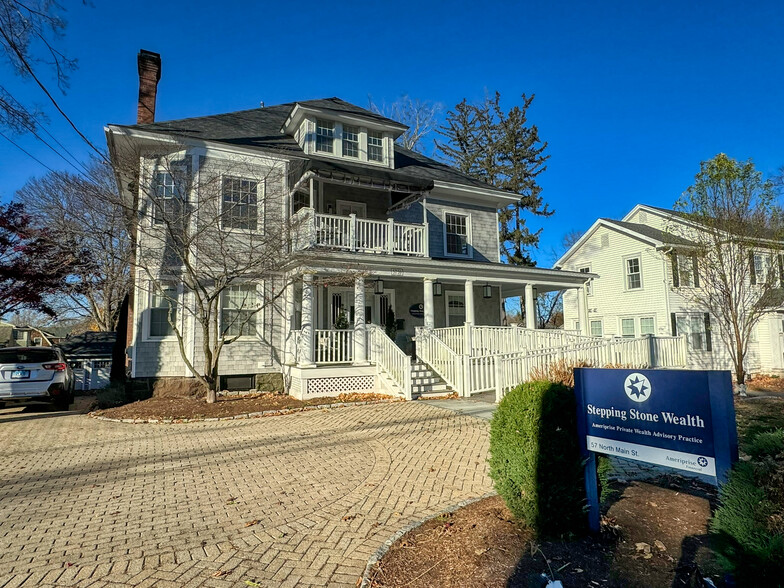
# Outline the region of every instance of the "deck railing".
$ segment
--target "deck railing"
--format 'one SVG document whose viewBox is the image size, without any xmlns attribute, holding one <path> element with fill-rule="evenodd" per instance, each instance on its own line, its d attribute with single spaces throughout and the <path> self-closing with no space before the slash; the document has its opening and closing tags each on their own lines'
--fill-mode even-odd
<svg viewBox="0 0 784 588">
<path fill-rule="evenodd" d="M 379 220 L 359 218 L 354 214 L 346 216 L 318 213 L 309 208 L 303 208 L 298 211 L 291 221 L 296 233 L 293 237 L 295 250 L 310 247 L 322 247 L 341 250 L 388 254 L 397 254 L 424 257 L 429 257 L 428 236 L 428 224 L 400 223 L 393 219 Z"/>
<path fill-rule="evenodd" d="M 314 360 L 316 364 L 327 364 L 350 363 L 353 358 L 353 331 L 349 330 L 343 330 L 329 329 L 327 330 L 315 330 L 315 339 Z"/>
<path fill-rule="evenodd" d="M 369 360 L 376 365 L 377 371 L 385 373 L 399 390 L 400 394 L 404 395 L 407 399 L 411 400 L 412 388 L 411 358 L 403 352 L 387 334 L 383 329 L 376 325 L 368 325 L 370 336 L 370 351 Z"/>
<path fill-rule="evenodd" d="M 462 356 L 456 353 L 439 338 L 433 335 L 431 330 L 416 326 L 416 351 L 417 357 L 434 369 L 448 385 L 457 390 L 462 389 L 463 371 Z"/>
</svg>

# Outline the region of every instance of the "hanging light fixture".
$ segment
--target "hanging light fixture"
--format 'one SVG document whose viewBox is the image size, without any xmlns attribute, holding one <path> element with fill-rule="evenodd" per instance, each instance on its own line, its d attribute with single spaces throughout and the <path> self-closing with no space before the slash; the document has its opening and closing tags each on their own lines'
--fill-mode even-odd
<svg viewBox="0 0 784 588">
<path fill-rule="evenodd" d="M 433 295 L 436 296 L 442 296 L 443 292 L 443 284 L 438 280 L 437 280 L 433 282 Z"/>
<path fill-rule="evenodd" d="M 379 278 L 377 278 L 374 283 L 374 293 L 379 295 L 384 293 L 384 284 L 383 279 Z"/>
<path fill-rule="evenodd" d="M 483 287 L 483 298 L 488 299 L 492 297 L 492 288 L 490 284 L 486 283 Z"/>
</svg>

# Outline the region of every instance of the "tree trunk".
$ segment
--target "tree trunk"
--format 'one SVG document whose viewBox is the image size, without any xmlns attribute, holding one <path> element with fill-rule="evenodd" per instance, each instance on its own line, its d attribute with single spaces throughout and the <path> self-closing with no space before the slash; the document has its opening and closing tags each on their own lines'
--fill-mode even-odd
<svg viewBox="0 0 784 588">
<path fill-rule="evenodd" d="M 745 374 L 743 363 L 744 357 L 742 351 L 742 345 L 738 344 L 736 347 L 736 358 L 737 358 L 735 367 L 736 385 L 736 390 L 741 397 L 746 397 Z"/>
<path fill-rule="evenodd" d="M 214 385 L 208 388 L 206 396 L 206 402 L 212 404 L 210 403 L 215 403 L 217 400 L 217 392 L 214 388 Z"/>
</svg>

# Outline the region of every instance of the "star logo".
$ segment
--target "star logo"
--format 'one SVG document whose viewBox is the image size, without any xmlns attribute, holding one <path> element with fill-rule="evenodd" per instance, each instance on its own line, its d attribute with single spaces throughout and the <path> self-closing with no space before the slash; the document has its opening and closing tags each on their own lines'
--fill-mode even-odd
<svg viewBox="0 0 784 588">
<path fill-rule="evenodd" d="M 705 467 L 708 465 L 708 460 L 704 457 L 699 457 L 697 460 L 697 462 L 699 466 L 704 468 Z"/>
<path fill-rule="evenodd" d="M 632 373 L 625 379 L 624 386 L 624 390 L 628 398 L 635 402 L 644 402 L 650 397 L 651 391 L 651 384 L 647 377 L 639 373 Z"/>
</svg>

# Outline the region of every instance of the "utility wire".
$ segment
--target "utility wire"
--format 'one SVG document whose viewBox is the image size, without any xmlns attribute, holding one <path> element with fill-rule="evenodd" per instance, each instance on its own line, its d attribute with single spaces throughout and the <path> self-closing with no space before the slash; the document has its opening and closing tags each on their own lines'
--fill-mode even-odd
<svg viewBox="0 0 784 588">
<path fill-rule="evenodd" d="M 1 131 L 0 130 L 0 135 L 17 148 L 31 158 L 37 162 L 45 168 L 54 174 L 54 170 L 45 164 L 18 144 L 15 142 Z"/>
</svg>

